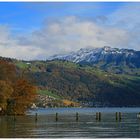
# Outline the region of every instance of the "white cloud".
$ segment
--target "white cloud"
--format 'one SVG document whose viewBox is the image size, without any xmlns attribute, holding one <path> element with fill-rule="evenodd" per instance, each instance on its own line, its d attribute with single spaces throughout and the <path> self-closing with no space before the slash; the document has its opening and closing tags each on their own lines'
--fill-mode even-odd
<svg viewBox="0 0 140 140">
<path fill-rule="evenodd" d="M 108 17 L 109 19 L 110 25 L 116 27 L 120 28 L 121 29 L 127 30 L 127 31 L 129 35 L 129 40 L 126 46 L 122 46 L 122 47 L 135 49 L 138 50 L 140 50 L 140 45 L 139 47 L 140 41 L 139 35 L 140 31 L 140 13 L 139 15 L 140 7 L 140 3 L 135 2 L 133 3 L 129 2 L 131 3 L 126 4 L 122 7 L 117 10 L 117 11 L 113 13 Z"/>
<path fill-rule="evenodd" d="M 140 13 L 139 15 L 140 7 L 140 3 L 133 2 L 135 3 L 130 3 L 126 4 L 117 10 L 108 17 L 110 20 L 108 21 L 112 24 L 113 24 L 118 27 L 128 29 L 132 28 L 138 24 L 140 24 Z"/>
<path fill-rule="evenodd" d="M 20 45 L 18 42 L 20 41 L 16 38 L 13 38 L 9 28 L 10 27 L 4 26 L 1 25 L 0 28 L 0 34 L 1 32 L 0 41 L 0 56 L 7 57 L 9 57 L 21 59 L 34 59 L 41 54 L 42 54 L 42 49 L 40 48 L 35 48 L 32 46 L 24 45 Z"/>
<path fill-rule="evenodd" d="M 66 17 L 66 18 L 50 23 L 46 23 L 40 30 L 33 32 L 31 36 L 25 41 L 29 42 L 34 46 L 39 47 L 39 46 L 44 49 L 46 49 L 48 55 L 50 55 L 58 53 L 64 53 L 77 50 L 81 48 L 89 47 L 102 47 L 106 45 L 109 45 L 115 47 L 120 47 L 127 44 L 129 37 L 127 31 L 125 30 L 113 27 L 103 27 L 96 24 L 95 22 L 91 21 L 82 21 L 79 19 L 75 17 Z"/>
<path fill-rule="evenodd" d="M 0 36 L 0 55 L 3 56 L 24 59 L 45 59 L 49 56 L 60 53 L 65 53 L 78 50 L 81 48 L 92 47 L 102 47 L 108 45 L 113 47 L 126 48 L 131 48 L 135 49 L 140 50 L 139 45 L 140 41 L 139 37 L 140 25 L 140 14 L 139 16 L 140 7 L 135 5 L 130 5 L 128 4 L 122 8 L 110 15 L 109 14 L 108 21 L 109 23 L 104 25 L 102 24 L 98 24 L 97 22 L 88 20 L 84 20 L 74 16 L 65 17 L 58 20 L 53 21 L 44 23 L 40 29 L 35 30 L 31 33 L 25 36 L 21 35 L 14 38 L 7 26 L 0 26 L 0 32 L 3 36 Z"/>
</svg>

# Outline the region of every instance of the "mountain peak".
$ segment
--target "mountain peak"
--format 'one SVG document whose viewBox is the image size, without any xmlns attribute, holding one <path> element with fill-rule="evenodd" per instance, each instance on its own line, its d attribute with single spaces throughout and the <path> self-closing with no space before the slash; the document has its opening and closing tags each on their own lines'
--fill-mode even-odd
<svg viewBox="0 0 140 140">
<path fill-rule="evenodd" d="M 106 50 L 110 50 L 112 48 L 109 46 L 104 46 L 103 49 Z"/>
<path fill-rule="evenodd" d="M 140 63 L 139 61 L 140 57 L 140 53 L 139 51 L 135 51 L 131 49 L 125 49 L 113 48 L 109 46 L 105 46 L 102 48 L 82 48 L 79 50 L 75 52 L 70 53 L 66 55 L 58 55 L 51 57 L 51 61 L 53 59 L 65 60 L 70 61 L 77 63 L 83 64 L 90 64 L 95 65 L 101 63 L 103 63 L 103 68 L 104 66 L 113 65 L 119 65 L 121 66 L 122 64 L 127 66 L 128 67 L 140 67 Z"/>
</svg>

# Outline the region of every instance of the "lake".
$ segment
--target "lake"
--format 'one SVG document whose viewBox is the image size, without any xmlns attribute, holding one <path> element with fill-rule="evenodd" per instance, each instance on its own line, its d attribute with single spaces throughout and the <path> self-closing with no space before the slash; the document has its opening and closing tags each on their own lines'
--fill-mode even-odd
<svg viewBox="0 0 140 140">
<path fill-rule="evenodd" d="M 3 138 L 140 138 L 140 119 L 136 117 L 139 111 L 140 113 L 140 108 L 49 108 L 47 109 L 41 109 L 30 111 L 28 112 L 26 116 L 16 116 L 14 119 L 14 116 L 0 116 L 0 137 Z M 116 120 L 115 115 L 116 112 L 121 112 L 122 116 L 121 120 Z M 96 117 L 96 112 L 101 112 L 101 119 L 100 121 L 95 119 Z M 76 111 L 77 113 L 78 111 L 79 115 L 78 121 L 76 121 Z M 56 111 L 58 114 L 58 121 L 56 121 L 55 117 Z M 37 121 L 35 121 L 35 113 L 39 114 L 37 115 Z"/>
</svg>

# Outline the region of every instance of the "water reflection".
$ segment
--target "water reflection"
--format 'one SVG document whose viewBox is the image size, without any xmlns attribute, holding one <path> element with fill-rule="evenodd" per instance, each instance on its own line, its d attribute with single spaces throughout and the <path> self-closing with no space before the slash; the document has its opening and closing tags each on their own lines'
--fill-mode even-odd
<svg viewBox="0 0 140 140">
<path fill-rule="evenodd" d="M 0 118 L 0 136 L 1 138 L 6 137 L 14 137 L 12 138 L 19 137 L 28 137 L 32 136 L 30 132 L 31 132 L 31 130 L 35 129 L 35 123 L 31 120 L 33 120 L 33 116 L 17 116 L 15 121 L 13 116 L 3 116 L 1 117 Z"/>
<path fill-rule="evenodd" d="M 96 114 L 95 112 L 91 112 L 87 113 L 87 111 L 82 113 L 82 110 L 79 114 L 79 119 L 77 123 L 75 113 L 70 111 L 66 113 L 61 110 L 60 113 L 57 109 L 58 115 L 58 121 L 56 122 L 55 118 L 55 114 L 54 112 L 50 112 L 45 114 L 44 113 L 39 115 L 37 121 L 35 121 L 35 115 L 31 114 L 26 116 L 17 116 L 15 122 L 12 116 L 6 116 L 8 117 L 1 116 L 0 119 L 0 137 L 2 138 L 6 137 L 19 138 L 25 138 L 23 137 L 32 138 L 66 138 L 70 137 L 81 138 L 107 138 L 111 137 L 124 138 L 139 138 L 140 136 L 140 119 L 136 118 L 137 113 L 135 112 L 125 112 L 122 114 L 122 118 L 121 121 L 116 121 L 115 114 L 115 112 L 106 112 L 108 113 L 103 112 L 100 121 L 95 120 Z"/>
</svg>

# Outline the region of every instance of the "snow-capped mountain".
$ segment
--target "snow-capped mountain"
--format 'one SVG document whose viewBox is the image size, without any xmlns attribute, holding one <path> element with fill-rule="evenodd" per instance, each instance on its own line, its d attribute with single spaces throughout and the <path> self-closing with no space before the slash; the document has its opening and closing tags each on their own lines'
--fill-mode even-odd
<svg viewBox="0 0 140 140">
<path fill-rule="evenodd" d="M 54 60 L 56 59 L 61 60 L 65 60 L 70 61 L 81 64 L 92 65 L 99 66 L 100 68 L 107 69 L 110 67 L 118 66 L 120 67 L 124 66 L 130 68 L 140 68 L 140 51 L 136 51 L 131 49 L 126 49 L 112 48 L 108 46 L 106 46 L 102 48 L 90 48 L 80 49 L 80 50 L 76 52 L 72 52 L 68 54 L 62 55 L 55 55 L 51 57 L 50 56 L 50 60 Z"/>
<path fill-rule="evenodd" d="M 62 55 L 55 55 L 49 58 L 51 60 L 57 59 L 62 60 L 66 60 L 71 61 L 77 63 L 83 62 L 92 63 L 96 63 L 100 61 L 116 61 L 116 62 L 120 60 L 124 60 L 127 61 L 131 60 L 134 61 L 134 59 L 138 59 L 140 56 L 140 51 L 136 51 L 131 49 L 132 50 L 128 49 L 124 49 L 112 48 L 108 46 L 106 46 L 102 48 L 98 48 L 88 49 L 90 48 L 80 49 L 80 50 L 76 52 L 72 52 L 68 54 Z"/>
<path fill-rule="evenodd" d="M 82 61 L 86 60 L 90 57 L 95 55 L 95 54 L 100 52 L 102 50 L 98 48 L 96 49 L 80 49 L 80 50 L 76 52 L 72 52 L 68 54 L 62 55 L 55 55 L 49 58 L 51 59 L 55 59 L 66 60 L 71 61 L 77 63 L 81 62 Z"/>
</svg>

